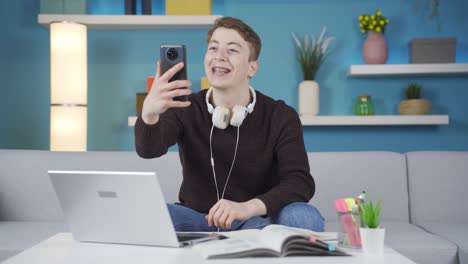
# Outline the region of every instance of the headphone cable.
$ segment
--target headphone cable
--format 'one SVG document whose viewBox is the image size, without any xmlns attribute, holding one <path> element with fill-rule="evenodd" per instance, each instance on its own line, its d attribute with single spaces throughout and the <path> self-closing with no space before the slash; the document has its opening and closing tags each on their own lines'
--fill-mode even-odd
<svg viewBox="0 0 468 264">
<path fill-rule="evenodd" d="M 229 180 L 231 175 L 232 170 L 234 165 L 237 153 L 239 138 L 239 127 L 238 125 L 237 130 L 236 145 L 234 154 L 233 161 L 231 165 L 231 167 L 229 171 L 227 179 L 225 184 L 221 198 L 222 200 L 224 197 L 225 191 Z"/>
<path fill-rule="evenodd" d="M 216 190 L 217 197 L 218 201 L 220 200 L 218 184 L 217 183 L 216 175 L 214 165 L 214 161 L 212 145 L 212 136 L 214 128 L 214 124 L 213 123 L 210 133 L 210 158 L 213 174 Z M 237 154 L 238 145 L 239 141 L 239 127 L 238 125 L 237 130 L 236 145 L 232 163 L 225 183 L 221 197 L 221 199 L 223 199 L 225 194 L 226 189 L 230 178 Z M 218 231 L 219 233 L 219 227 L 218 229 L 217 233 Z"/>
<path fill-rule="evenodd" d="M 220 199 L 219 195 L 219 191 L 216 176 L 215 174 L 214 161 L 212 147 L 212 136 L 214 128 L 214 124 L 213 123 L 210 133 L 210 160 L 213 173 L 214 180 L 216 189 L 217 198 L 218 202 Z"/>
</svg>

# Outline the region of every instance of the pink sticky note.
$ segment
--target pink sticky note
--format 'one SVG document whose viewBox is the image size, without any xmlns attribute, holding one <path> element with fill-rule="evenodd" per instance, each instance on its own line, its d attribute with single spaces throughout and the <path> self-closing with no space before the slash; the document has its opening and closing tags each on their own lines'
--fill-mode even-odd
<svg viewBox="0 0 468 264">
<path fill-rule="evenodd" d="M 335 201 L 335 207 L 337 211 L 337 212 L 344 213 L 349 212 L 349 209 L 348 211 L 347 205 L 344 199 L 338 199 L 336 200 Z"/>
</svg>

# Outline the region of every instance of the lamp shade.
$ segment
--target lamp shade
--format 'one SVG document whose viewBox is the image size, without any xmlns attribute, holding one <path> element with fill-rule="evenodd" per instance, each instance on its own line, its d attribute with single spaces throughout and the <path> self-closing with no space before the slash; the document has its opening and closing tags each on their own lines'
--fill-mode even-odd
<svg viewBox="0 0 468 264">
<path fill-rule="evenodd" d="M 87 107 L 83 106 L 51 106 L 50 125 L 50 151 L 86 151 L 87 141 Z"/>
<path fill-rule="evenodd" d="M 87 101 L 87 29 L 85 25 L 65 22 L 57 22 L 50 25 L 51 69 L 51 104 L 79 104 L 86 105 Z"/>
<path fill-rule="evenodd" d="M 51 82 L 50 134 L 50 151 L 86 151 L 87 147 L 87 29 L 85 25 L 66 22 L 53 22 L 50 26 Z"/>
</svg>

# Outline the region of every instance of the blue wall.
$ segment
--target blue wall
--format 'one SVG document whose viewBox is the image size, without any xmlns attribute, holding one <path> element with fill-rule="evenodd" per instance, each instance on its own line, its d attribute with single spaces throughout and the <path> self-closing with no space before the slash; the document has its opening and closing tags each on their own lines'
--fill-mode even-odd
<svg viewBox="0 0 468 264">
<path fill-rule="evenodd" d="M 332 53 L 316 77 L 321 87 L 321 115 L 352 115 L 352 107 L 358 95 L 366 93 L 372 96 L 378 114 L 396 114 L 397 105 L 403 96 L 403 86 L 409 82 L 418 82 L 424 86 L 424 97 L 433 101 L 433 114 L 450 114 L 449 126 L 309 127 L 304 128 L 307 151 L 390 150 L 400 152 L 435 149 L 458 150 L 468 150 L 468 76 L 365 78 L 347 78 L 346 72 L 350 64 L 362 64 L 361 49 L 364 39 L 356 23 L 358 14 L 373 13 L 378 8 L 391 20 L 385 35 L 389 44 L 389 63 L 408 63 L 408 41 L 413 38 L 428 37 L 457 37 L 457 63 L 468 62 L 468 17 L 463 10 L 468 10 L 468 2 L 463 0 L 441 1 L 440 19 L 443 31 L 437 33 L 435 21 L 428 19 L 427 11 L 413 9 L 415 0 L 361 0 L 357 1 L 341 0 L 322 1 L 298 0 L 214 0 L 214 13 L 241 18 L 257 30 L 264 42 L 260 59 L 261 69 L 251 83 L 258 90 L 276 99 L 282 99 L 297 109 L 297 86 L 301 79 L 300 70 L 295 60 L 291 32 L 320 34 L 323 25 L 336 39 L 331 45 Z M 154 74 L 159 45 L 163 43 L 186 43 L 189 52 L 188 63 L 189 77 L 194 82 L 192 90 L 198 90 L 200 77 L 204 74 L 203 63 L 206 30 L 189 31 L 88 31 L 89 86 L 88 95 L 88 150 L 133 150 L 133 128 L 127 127 L 127 117 L 135 114 L 135 93 L 145 91 L 145 77 Z M 39 1 L 33 0 L 0 1 L 0 148 L 29 149 L 49 149 L 50 64 L 49 31 L 37 24 Z M 114 0 L 92 0 L 91 13 L 116 14 L 124 10 Z M 155 0 L 154 13 L 163 14 L 162 0 Z"/>
</svg>

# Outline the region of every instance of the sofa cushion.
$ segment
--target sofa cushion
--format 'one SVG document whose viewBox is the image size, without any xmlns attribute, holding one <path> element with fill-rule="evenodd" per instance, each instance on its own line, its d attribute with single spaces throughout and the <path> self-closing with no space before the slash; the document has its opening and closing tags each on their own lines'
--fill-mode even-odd
<svg viewBox="0 0 468 264">
<path fill-rule="evenodd" d="M 377 200 L 382 199 L 383 203 L 382 214 L 383 219 L 401 221 L 409 223 L 409 211 L 407 184 L 406 169 L 406 160 L 404 155 L 392 152 L 382 152 L 336 152 L 308 153 L 308 156 L 312 175 L 316 182 L 316 192 L 310 203 L 318 207 L 324 217 L 329 220 L 335 219 L 336 215 L 334 205 L 334 200 L 340 198 L 351 197 L 355 197 L 365 190 L 373 200 Z"/>
<path fill-rule="evenodd" d="M 182 171 L 179 157 L 177 152 L 170 152 L 159 159 L 142 159 L 134 152 L 100 152 L 96 151 L 82 152 L 56 152 L 32 150 L 0 150 L 0 220 L 7 221 L 63 221 L 64 218 L 47 173 L 48 170 L 97 170 L 120 171 L 155 171 L 158 176 L 166 201 L 172 203 L 178 200 L 178 193 L 182 178 Z M 24 163 L 27 162 L 27 166 L 18 166 L 18 163 Z"/>
<path fill-rule="evenodd" d="M 0 150 L 0 221 L 57 221 L 63 219 L 62 213 L 50 183 L 47 177 L 47 168 L 51 158 L 47 151 L 25 150 Z"/>
<path fill-rule="evenodd" d="M 451 224 L 435 222 L 426 222 L 421 224 L 421 227 L 429 232 L 442 237 L 454 243 L 458 246 L 458 250 L 459 260 L 460 264 L 468 264 L 468 223 L 460 224 Z"/>
<path fill-rule="evenodd" d="M 394 249 L 403 255 L 417 263 L 432 264 L 457 264 L 457 246 L 453 243 L 436 235 L 431 234 L 419 227 L 408 223 L 397 221 L 386 221 L 381 224 L 386 229 L 385 234 L 385 244 Z M 326 223 L 325 231 L 334 231 L 338 230 L 336 221 Z"/>
<path fill-rule="evenodd" d="M 425 151 L 423 152 L 411 152 L 407 153 L 409 192 L 410 197 L 411 219 L 412 223 L 420 225 L 426 222 L 453 223 L 468 223 L 468 207 L 466 204 L 466 188 L 468 185 L 468 152 L 442 151 Z"/>
<path fill-rule="evenodd" d="M 411 224 L 399 222 L 387 222 L 389 223 L 384 223 L 386 230 L 387 241 L 388 245 L 409 258 L 418 263 L 432 264 L 441 263 L 454 264 L 458 263 L 457 258 L 457 245 L 447 240 L 436 235 L 431 234 L 425 231 L 421 228 Z"/>
<path fill-rule="evenodd" d="M 59 232 L 67 232 L 68 228 L 64 222 L 0 222 L 0 262 L 10 257 L 19 253 L 24 250 L 33 246 L 43 240 Z"/>
</svg>

